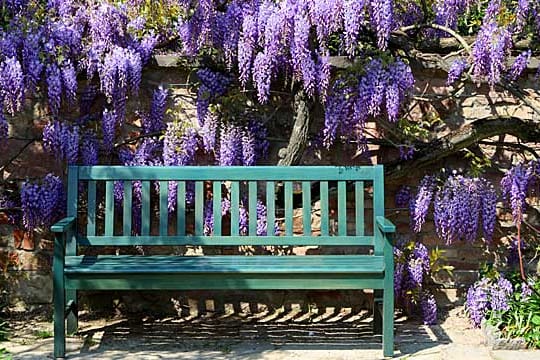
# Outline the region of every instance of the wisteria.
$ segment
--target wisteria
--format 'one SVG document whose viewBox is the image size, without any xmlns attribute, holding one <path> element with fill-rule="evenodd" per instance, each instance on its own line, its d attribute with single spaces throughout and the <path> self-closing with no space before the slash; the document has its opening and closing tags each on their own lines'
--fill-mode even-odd
<svg viewBox="0 0 540 360">
<path fill-rule="evenodd" d="M 54 121 L 46 125 L 43 130 L 43 143 L 44 149 L 57 159 L 60 160 L 66 160 L 68 164 L 75 164 L 79 158 L 79 148 L 80 136 L 78 127 L 69 125 L 66 122 Z"/>
<path fill-rule="evenodd" d="M 205 120 L 209 110 L 208 109 L 212 101 L 225 94 L 231 82 L 231 80 L 229 76 L 205 68 L 198 70 L 197 75 L 200 81 L 200 85 L 198 89 L 197 98 L 197 116 L 199 121 L 199 125 L 203 126 Z"/>
<path fill-rule="evenodd" d="M 489 13 L 489 7 L 482 26 L 478 34 L 472 50 L 473 64 L 473 76 L 478 82 L 487 77 L 487 81 L 492 87 L 501 80 L 502 75 L 506 69 L 505 60 L 512 45 L 511 31 L 508 28 L 499 26 L 496 21 L 491 18 L 495 15 Z M 496 1 L 492 1 L 490 4 L 496 3 Z"/>
<path fill-rule="evenodd" d="M 469 317 L 474 326 L 479 327 L 482 321 L 485 317 L 490 305 L 489 296 L 489 288 L 490 286 L 488 278 L 483 278 L 470 287 L 467 292 L 466 301 L 466 309 L 469 315 Z"/>
<path fill-rule="evenodd" d="M 482 321 L 487 317 L 490 312 L 495 312 L 508 310 L 508 304 L 510 297 L 514 291 L 513 284 L 501 275 L 496 279 L 483 278 L 475 283 L 467 290 L 466 304 L 465 306 L 471 321 L 475 327 L 479 327 Z"/>
<path fill-rule="evenodd" d="M 221 51 L 229 69 L 236 63 L 240 72 L 240 81 L 245 87 L 251 77 L 260 103 L 268 102 L 270 85 L 282 67 L 289 68 L 294 81 L 300 82 L 310 95 L 318 94 L 324 96 L 326 90 L 325 83 L 317 80 L 325 78 L 326 66 L 315 58 L 327 49 L 332 35 L 341 31 L 346 33 L 346 51 L 352 56 L 355 51 L 354 43 L 359 39 L 363 26 L 370 25 L 376 35 L 378 49 L 386 49 L 391 32 L 396 26 L 393 1 L 336 0 L 329 2 L 323 0 L 309 1 L 283 1 L 275 3 L 271 1 L 261 1 L 245 4 L 239 0 L 234 0 L 222 7 L 218 7 L 209 0 L 193 3 L 192 15 L 181 21 L 178 31 L 185 54 L 194 55 L 212 49 Z M 311 29 L 315 31 L 317 44 L 320 49 L 315 49 L 310 38 Z"/>
<path fill-rule="evenodd" d="M 408 208 L 413 195 L 412 192 L 411 188 L 408 186 L 401 186 L 395 195 L 395 204 L 397 208 Z"/>
<path fill-rule="evenodd" d="M 446 26 L 453 29 L 457 28 L 457 22 L 458 18 L 463 12 L 467 10 L 469 6 L 475 2 L 475 0 L 436 0 L 433 5 L 433 9 L 435 13 L 435 23 Z"/>
<path fill-rule="evenodd" d="M 114 144 L 117 127 L 117 117 L 115 111 L 110 110 L 106 109 L 103 111 L 101 124 L 103 139 L 103 146 L 104 150 L 108 153 L 112 152 Z"/>
<path fill-rule="evenodd" d="M 89 131 L 82 135 L 82 139 L 80 151 L 80 155 L 81 161 L 83 165 L 97 165 L 99 161 L 99 145 L 98 140 L 94 133 Z"/>
<path fill-rule="evenodd" d="M 64 195 L 63 184 L 59 177 L 49 174 L 39 183 L 27 181 L 23 183 L 20 193 L 22 213 L 23 213 L 23 222 L 25 229 L 32 230 L 40 226 L 47 227 L 60 218 L 64 212 L 65 207 L 64 202 Z"/>
<path fill-rule="evenodd" d="M 46 72 L 47 91 L 49 106 L 51 111 L 54 115 L 58 114 L 60 108 L 62 96 L 62 81 L 61 72 L 58 66 L 55 63 L 47 65 Z"/>
<path fill-rule="evenodd" d="M 527 163 L 519 163 L 512 167 L 504 176 L 500 183 L 503 197 L 511 206 L 514 223 L 519 224 L 523 221 L 523 214 L 527 205 L 526 199 L 530 191 L 534 184 L 537 184 L 540 177 L 540 170 L 539 161 L 535 160 Z"/>
<path fill-rule="evenodd" d="M 460 239 L 472 243 L 477 237 L 481 229 L 484 237 L 487 242 L 491 241 L 496 223 L 496 207 L 497 195 L 493 186 L 490 182 L 484 179 L 467 177 L 454 173 L 447 178 L 442 185 L 437 188 L 434 176 L 426 176 L 422 181 L 415 199 L 411 203 L 411 220 L 414 232 L 420 232 L 429 210 L 430 206 L 433 200 L 433 212 L 436 231 L 439 238 L 449 244 Z"/>
<path fill-rule="evenodd" d="M 422 225 L 425 223 L 427 214 L 434 194 L 435 186 L 435 180 L 434 176 L 425 176 L 420 183 L 417 195 L 413 201 L 411 201 L 411 226 L 415 232 L 420 232 Z"/>
<path fill-rule="evenodd" d="M 143 115 L 142 120 L 143 133 L 148 134 L 163 131 L 166 125 L 164 120 L 167 102 L 168 95 L 168 91 L 162 87 L 160 87 L 154 91 L 153 96 L 150 112 Z"/>
<path fill-rule="evenodd" d="M 196 130 L 187 126 L 179 122 L 174 123 L 168 123 L 163 142 L 163 164 L 166 166 L 179 166 L 194 165 L 196 153 L 199 148 L 199 138 Z M 177 197 L 177 183 L 173 181 L 169 182 L 168 201 L 168 208 L 171 212 L 175 210 Z M 186 195 L 186 200 L 189 204 L 193 202 L 193 184 L 189 183 Z"/>
<path fill-rule="evenodd" d="M 398 306 L 406 309 L 414 305 L 420 312 L 425 324 L 434 324 L 437 320 L 437 305 L 434 297 L 431 293 L 427 286 L 428 281 L 431 275 L 431 269 L 429 252 L 425 245 L 419 242 L 408 242 L 400 240 L 394 248 L 395 269 L 394 276 L 394 290 Z"/>
<path fill-rule="evenodd" d="M 414 80 L 410 67 L 399 59 L 385 66 L 379 59 L 368 62 L 365 67 L 362 75 L 345 73 L 342 78 L 336 80 L 326 101 L 325 118 L 325 123 L 323 131 L 323 144 L 327 147 L 331 146 L 339 136 L 350 136 L 362 137 L 365 124 L 369 117 L 379 117 L 384 110 L 389 121 L 393 122 L 397 121 L 403 104 L 412 91 Z"/>
<path fill-rule="evenodd" d="M 433 294 L 428 293 L 424 295 L 421 299 L 421 306 L 423 319 L 423 323 L 427 325 L 433 325 L 437 323 L 437 304 L 435 298 Z"/>
<path fill-rule="evenodd" d="M 25 86 L 23 73 L 21 65 L 15 57 L 12 57 L 5 60 L 0 66 L 0 85 L 1 93 L 4 103 L 4 109 L 12 115 L 13 115 L 21 109 L 24 99 Z"/>
<path fill-rule="evenodd" d="M 508 72 L 508 78 L 514 81 L 517 80 L 524 71 L 526 68 L 530 60 L 532 54 L 531 50 L 527 50 L 527 51 L 522 52 L 515 60 Z"/>
<path fill-rule="evenodd" d="M 447 85 L 451 85 L 452 84 L 460 79 L 465 69 L 467 68 L 468 64 L 466 60 L 464 59 L 458 59 L 453 62 L 452 63 L 448 72 Z"/>
</svg>

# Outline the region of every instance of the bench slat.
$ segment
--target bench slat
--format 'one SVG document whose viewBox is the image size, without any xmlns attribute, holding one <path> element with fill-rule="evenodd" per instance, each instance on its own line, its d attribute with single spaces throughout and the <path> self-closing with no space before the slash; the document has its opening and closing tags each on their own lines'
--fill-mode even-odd
<svg viewBox="0 0 540 360">
<path fill-rule="evenodd" d="M 345 289 L 353 290 L 364 289 L 383 289 L 382 274 L 364 274 L 360 273 L 338 274 L 329 273 L 321 274 L 317 273 L 297 274 L 284 274 L 270 273 L 266 274 L 226 273 L 222 274 L 202 273 L 194 273 L 190 274 L 161 274 L 157 276 L 153 274 L 90 274 L 75 276 L 66 275 L 66 289 L 90 290 L 109 290 L 113 289 L 122 290 L 226 290 L 234 289 L 259 290 L 317 290 L 326 289 L 330 290 Z"/>
<path fill-rule="evenodd" d="M 248 186 L 248 199 L 249 207 L 248 211 L 249 217 L 249 232 L 248 232 L 250 236 L 255 236 L 257 232 L 257 181 L 249 181 Z"/>
<path fill-rule="evenodd" d="M 346 185 L 346 181 L 338 181 L 338 232 L 339 236 L 347 236 L 347 201 L 346 194 L 347 196 Z"/>
<path fill-rule="evenodd" d="M 185 235 L 185 209 L 186 199 L 185 195 L 186 191 L 186 186 L 185 182 L 176 182 L 177 190 L 177 202 L 176 206 L 177 210 L 177 228 L 176 235 Z"/>
<path fill-rule="evenodd" d="M 195 235 L 202 235 L 204 226 L 204 208 L 205 204 L 204 195 L 204 183 L 201 181 L 196 181 L 195 184 Z"/>
<path fill-rule="evenodd" d="M 124 181 L 123 188 L 123 234 L 127 236 L 131 235 L 132 225 L 132 181 Z"/>
<path fill-rule="evenodd" d="M 114 226 L 114 182 L 112 181 L 106 181 L 105 212 L 105 236 L 113 236 Z"/>
<path fill-rule="evenodd" d="M 383 256 L 361 255 L 324 255 L 302 256 L 202 256 L 162 256 L 118 255 L 101 255 L 97 256 L 66 256 L 65 269 L 66 274 L 101 273 L 291 273 L 384 273 L 384 260 Z"/>
<path fill-rule="evenodd" d="M 325 236 L 329 235 L 329 211 L 328 188 L 328 181 L 320 181 L 320 197 L 321 219 L 321 235 Z"/>
<path fill-rule="evenodd" d="M 267 211 L 267 235 L 271 236 L 275 234 L 275 183 L 272 181 L 268 181 L 266 184 L 266 189 Z"/>
<path fill-rule="evenodd" d="M 221 202 L 222 198 L 221 191 L 221 182 L 215 181 L 213 184 L 213 220 L 214 226 L 213 231 L 213 235 L 217 236 L 221 236 L 222 230 L 222 225 L 221 221 L 222 217 L 222 209 Z"/>
<path fill-rule="evenodd" d="M 141 188 L 142 205 L 141 216 L 141 235 L 150 235 L 150 219 L 151 215 L 150 210 L 150 181 L 142 181 Z"/>
<path fill-rule="evenodd" d="M 364 227 L 365 227 L 364 223 L 365 219 L 364 210 L 364 183 L 361 181 L 357 181 L 355 184 L 355 208 L 356 220 L 355 218 L 356 235 L 360 236 L 364 235 Z"/>
<path fill-rule="evenodd" d="M 96 181 L 88 181 L 88 191 L 87 222 L 87 236 L 96 236 Z"/>
<path fill-rule="evenodd" d="M 239 207 L 240 189 L 239 182 L 235 181 L 231 183 L 231 200 L 230 198 L 231 204 L 231 235 L 235 236 L 239 236 Z"/>
<path fill-rule="evenodd" d="M 303 181 L 302 184 L 302 196 L 303 206 L 302 204 L 303 212 L 303 234 L 307 236 L 312 235 L 311 224 L 311 183 L 308 181 Z"/>
<path fill-rule="evenodd" d="M 134 166 L 127 167 L 121 166 L 79 166 L 79 179 L 84 180 L 159 180 L 170 181 L 178 180 L 209 181 L 245 181 L 256 180 L 269 181 L 338 180 L 372 180 L 375 175 L 377 166 L 358 167 L 354 166 L 347 167 L 309 166 L 298 167 L 292 166 L 283 167 L 269 166 L 260 166 L 247 168 L 240 166 L 221 167 L 205 166 L 160 167 Z"/>
<path fill-rule="evenodd" d="M 160 188 L 159 199 L 160 199 L 159 204 L 159 217 L 160 221 L 159 232 L 160 236 L 164 236 L 168 234 L 168 181 L 159 181 Z"/>
<path fill-rule="evenodd" d="M 284 185 L 284 190 L 285 222 L 285 236 L 293 236 L 293 183 L 290 181 L 286 181 Z"/>
<path fill-rule="evenodd" d="M 79 245 L 88 246 L 111 246 L 155 245 L 158 246 L 165 245 L 180 246 L 184 245 L 203 246 L 232 246 L 253 245 L 262 246 L 266 245 L 285 246 L 299 245 L 342 246 L 373 246 L 373 236 L 321 236 L 317 237 L 303 236 L 258 236 L 252 237 L 235 235 L 237 236 L 116 236 L 112 237 L 96 236 L 79 237 L 78 241 Z"/>
</svg>

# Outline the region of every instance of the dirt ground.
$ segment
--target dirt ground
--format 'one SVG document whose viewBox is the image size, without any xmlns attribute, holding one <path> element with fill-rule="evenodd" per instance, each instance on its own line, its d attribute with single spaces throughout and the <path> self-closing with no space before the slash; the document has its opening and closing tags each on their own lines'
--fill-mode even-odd
<svg viewBox="0 0 540 360">
<path fill-rule="evenodd" d="M 271 360 L 302 359 L 318 360 L 323 359 L 382 359 L 381 337 L 373 335 L 371 329 L 371 317 L 367 312 L 351 313 L 350 309 L 339 309 L 327 308 L 317 313 L 303 312 L 298 309 L 281 309 L 272 312 L 264 311 L 253 314 L 206 314 L 198 316 L 155 318 L 133 315 L 127 317 L 104 317 L 92 318 L 87 314 L 81 315 L 80 330 L 76 336 L 68 338 L 68 359 L 138 360 L 171 359 L 265 359 Z M 396 357 L 406 359 L 483 359 L 515 360 L 517 355 L 522 360 L 540 359 L 540 351 L 496 351 L 489 350 L 485 345 L 481 331 L 471 327 L 461 306 L 448 311 L 440 325 L 426 326 L 416 321 L 398 317 L 396 324 Z M 11 340 L 0 345 L 8 350 L 14 359 L 27 360 L 52 359 L 52 324 L 47 321 L 51 314 L 37 314 L 31 317 L 15 318 L 11 323 Z"/>
</svg>

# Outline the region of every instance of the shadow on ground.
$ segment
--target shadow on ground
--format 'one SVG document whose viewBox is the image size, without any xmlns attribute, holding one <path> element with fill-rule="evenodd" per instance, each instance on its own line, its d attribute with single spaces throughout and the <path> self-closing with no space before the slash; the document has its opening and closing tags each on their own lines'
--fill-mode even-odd
<svg viewBox="0 0 540 360">
<path fill-rule="evenodd" d="M 315 313 L 298 309 L 290 309 L 286 311 L 282 308 L 275 311 L 265 311 L 251 314 L 239 313 L 219 314 L 207 313 L 197 316 L 151 318 L 144 315 L 132 314 L 128 317 L 109 320 L 102 319 L 82 319 L 80 332 L 74 337 L 68 339 L 68 359 L 106 359 L 110 360 L 141 359 L 258 359 L 283 360 L 292 358 L 327 359 L 376 359 L 382 357 L 381 335 L 374 335 L 372 331 L 372 317 L 366 310 L 355 314 L 348 308 L 341 309 L 327 308 Z M 425 352 L 440 345 L 452 343 L 441 326 L 426 326 L 401 318 L 396 320 L 396 355 L 403 355 Z M 15 359 L 26 360 L 46 359 L 51 357 L 53 340 L 49 339 L 35 340 L 31 345 L 11 349 Z"/>
</svg>

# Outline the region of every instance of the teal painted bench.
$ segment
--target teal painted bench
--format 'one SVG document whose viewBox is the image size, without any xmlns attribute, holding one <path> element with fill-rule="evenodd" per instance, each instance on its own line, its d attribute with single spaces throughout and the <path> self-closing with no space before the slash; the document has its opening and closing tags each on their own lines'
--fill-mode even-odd
<svg viewBox="0 0 540 360">
<path fill-rule="evenodd" d="M 72 166 L 68 168 L 67 217 L 50 227 L 55 236 L 53 271 L 54 293 L 54 358 L 65 358 L 65 334 L 77 332 L 77 290 L 179 290 L 249 289 L 266 290 L 301 289 L 374 289 L 374 331 L 382 334 L 384 356 L 392 356 L 394 331 L 393 249 L 390 234 L 395 231 L 394 225 L 384 218 L 384 189 L 383 166 L 355 167 L 174 167 Z M 363 255 L 317 255 L 295 256 L 257 255 L 253 256 L 231 255 L 179 256 L 126 255 L 82 255 L 84 248 L 91 248 L 93 254 L 99 254 L 104 247 L 127 247 L 136 245 L 157 246 L 191 245 L 196 246 L 368 246 L 371 250 Z M 257 218 L 251 215 L 247 229 L 239 227 L 240 205 L 251 214 L 257 213 L 257 198 L 266 200 L 268 224 L 274 224 L 279 215 L 282 231 L 257 237 Z M 223 194 L 230 200 L 230 226 L 219 216 L 214 216 L 212 235 L 204 235 L 204 206 L 209 202 L 214 214 L 221 214 Z M 303 234 L 294 234 L 294 218 L 293 197 L 298 195 L 296 189 L 301 189 Z M 171 216 L 168 212 L 169 192 L 175 193 L 176 207 Z M 312 212 L 320 218 L 320 229 L 312 229 Z M 312 189 L 319 193 L 319 209 L 315 210 Z M 276 207 L 276 196 L 283 197 L 283 210 Z M 115 202 L 115 187 L 121 194 L 121 200 Z M 372 206 L 365 208 L 365 197 Z M 193 221 L 193 231 L 188 225 L 189 219 Z M 337 194 L 337 207 L 332 201 Z"/>
</svg>

